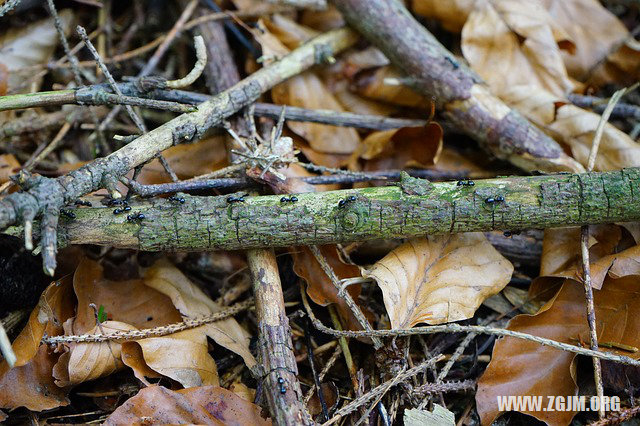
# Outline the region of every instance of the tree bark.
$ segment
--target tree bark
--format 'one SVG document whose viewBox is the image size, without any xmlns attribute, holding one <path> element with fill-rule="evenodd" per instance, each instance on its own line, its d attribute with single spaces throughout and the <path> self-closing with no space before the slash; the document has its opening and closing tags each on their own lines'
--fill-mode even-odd
<svg viewBox="0 0 640 426">
<path fill-rule="evenodd" d="M 476 140 L 490 152 L 499 158 L 504 159 L 525 170 L 568 171 L 580 172 L 584 170 L 580 164 L 565 154 L 559 144 L 539 130 L 518 113 L 490 93 L 488 88 L 477 75 L 451 53 L 422 25 L 414 18 L 398 0 L 332 0 L 333 4 L 340 10 L 349 24 L 360 32 L 373 44 L 382 50 L 392 63 L 408 76 L 414 89 L 424 95 L 436 97 L 436 102 L 446 118 L 462 131 Z"/>
<path fill-rule="evenodd" d="M 164 199 L 133 202 L 131 213 L 144 213 L 145 219 L 129 222 L 124 215 L 114 215 L 111 208 L 75 208 L 76 219 L 62 218 L 59 230 L 60 242 L 68 244 L 95 244 L 152 251 L 177 250 L 241 249 L 339 243 L 385 238 L 405 238 L 427 235 L 475 231 L 537 229 L 640 220 L 640 167 L 620 171 L 499 178 L 475 181 L 474 186 L 459 185 L 455 182 L 434 183 L 406 176 L 393 186 L 300 194 L 296 203 L 282 203 L 279 196 L 245 197 L 243 202 L 228 202 L 227 196 L 205 197 L 185 196 L 185 203 L 181 204 Z M 343 208 L 338 204 L 353 194 L 355 201 L 345 201 Z M 505 201 L 495 201 L 501 195 Z"/>
</svg>

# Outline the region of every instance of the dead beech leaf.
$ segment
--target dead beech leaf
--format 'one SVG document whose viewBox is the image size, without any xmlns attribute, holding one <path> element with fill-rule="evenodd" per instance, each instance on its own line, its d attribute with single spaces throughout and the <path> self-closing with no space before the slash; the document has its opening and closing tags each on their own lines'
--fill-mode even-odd
<svg viewBox="0 0 640 426">
<path fill-rule="evenodd" d="M 233 426 L 254 425 L 264 426 L 272 424 L 260 416 L 260 407 L 243 399 L 232 392 L 217 386 L 209 386 L 180 390 L 175 392 L 161 386 L 153 385 L 143 389 L 136 395 L 128 400 L 114 411 L 105 422 L 105 425 L 136 424 L 204 424 Z"/>
<path fill-rule="evenodd" d="M 15 174 L 20 167 L 20 164 L 13 154 L 4 154 L 0 156 L 0 184 L 7 182 L 11 176 Z"/>
<path fill-rule="evenodd" d="M 548 229 L 544 231 L 542 255 L 541 260 L 540 276 L 559 276 L 567 278 L 573 278 L 559 274 L 581 263 L 581 232 L 579 227 L 571 227 L 569 228 L 562 228 Z M 613 225 L 589 225 L 590 239 L 588 244 L 591 264 L 603 257 L 613 253 L 621 237 L 620 227 Z"/>
<path fill-rule="evenodd" d="M 165 336 L 142 339 L 135 342 L 141 347 L 145 363 L 153 370 L 178 382 L 186 388 L 209 385 L 219 385 L 216 363 L 208 352 L 207 336 L 199 327 Z"/>
<path fill-rule="evenodd" d="M 589 85 L 599 86 L 613 81 L 625 86 L 630 86 L 635 83 L 640 79 L 640 42 L 634 39 L 630 37 L 616 50 L 607 56 L 600 66 L 596 68 L 588 80 Z"/>
<path fill-rule="evenodd" d="M 393 66 L 384 66 L 379 68 L 361 72 L 354 77 L 352 88 L 359 94 L 367 98 L 402 106 L 426 109 L 430 108 L 431 102 L 427 99 L 404 84 L 397 84 L 393 81 L 404 77 Z"/>
<path fill-rule="evenodd" d="M 543 396 L 546 402 L 549 395 L 576 395 L 578 390 L 575 380 L 574 354 L 520 339 L 505 337 L 498 340 L 494 347 L 491 361 L 478 383 L 476 402 L 482 424 L 490 424 L 500 413 L 497 406 L 497 395 L 530 395 Z M 585 315 L 584 292 L 582 284 L 566 279 L 557 295 L 545 305 L 537 315 L 519 315 L 510 321 L 508 329 L 573 344 L 589 340 L 589 330 Z M 640 276 L 627 276 L 619 279 L 607 278 L 601 290 L 594 291 L 598 336 L 600 342 L 613 342 L 638 347 L 640 343 L 640 317 L 635 312 L 640 300 Z M 550 425 L 568 425 L 576 412 L 552 411 L 524 412 Z M 613 352 L 638 359 L 640 354 L 620 351 Z"/>
<path fill-rule="evenodd" d="M 57 386 L 63 387 L 75 385 L 106 376 L 122 368 L 124 365 L 121 361 L 121 345 L 116 342 L 102 342 L 98 343 L 69 343 L 69 351 L 63 354 L 56 365 L 54 371 Z M 116 321 L 107 321 L 89 331 L 89 334 L 111 334 L 118 331 L 129 331 L 137 329 L 130 325 Z"/>
<path fill-rule="evenodd" d="M 8 79 L 8 91 L 10 92 L 24 81 L 25 77 L 33 73 L 20 72 L 20 69 L 35 65 L 47 63 L 54 51 L 59 41 L 53 22 L 53 18 L 47 18 L 21 28 L 13 28 L 0 35 L 0 61 L 9 72 Z M 69 8 L 59 11 L 61 23 L 65 33 L 69 32 L 73 19 L 73 13 Z"/>
<path fill-rule="evenodd" d="M 290 252 L 293 260 L 293 271 L 307 283 L 307 293 L 312 300 L 319 305 L 326 306 L 334 303 L 340 316 L 345 323 L 345 327 L 352 330 L 362 329 L 361 327 L 343 298 L 338 296 L 338 291 L 321 267 L 308 247 L 301 246 L 292 248 Z M 334 271 L 339 279 L 360 277 L 360 269 L 356 266 L 345 263 L 340 259 L 335 245 L 325 245 L 318 248 Z M 355 284 L 346 288 L 354 300 L 358 300 L 361 290 L 361 285 Z"/>
<path fill-rule="evenodd" d="M 534 86 L 515 86 L 500 95 L 508 104 L 518 110 L 527 118 L 559 142 L 569 147 L 573 156 L 577 161 L 586 166 L 597 126 L 600 120 L 600 115 L 585 110 L 568 103 L 562 98 Z M 617 170 L 627 167 L 635 167 L 640 166 L 640 146 L 627 135 L 610 123 L 606 122 L 594 168 L 595 171 L 608 171 Z"/>
<path fill-rule="evenodd" d="M 183 274 L 166 260 L 160 260 L 144 271 L 143 279 L 145 285 L 169 297 L 175 306 L 183 316 L 190 318 L 201 317 L 222 311 L 224 308 L 213 301 Z M 250 334 L 233 318 L 228 318 L 223 320 L 194 329 L 212 338 L 215 342 L 236 353 L 242 357 L 248 368 L 252 368 L 256 365 L 256 361 L 249 349 Z"/>
<path fill-rule="evenodd" d="M 477 0 L 451 0 L 444 2 L 441 0 L 412 0 L 411 4 L 412 9 L 415 13 L 424 17 L 438 19 L 444 28 L 452 32 L 460 32 L 476 4 Z"/>
<path fill-rule="evenodd" d="M 17 357 L 16 367 L 10 369 L 4 359 L 0 365 L 0 389 L 11 389 L 11 391 L 0 392 L 0 408 L 12 409 L 23 406 L 33 411 L 40 411 L 68 405 L 68 389 L 59 388 L 55 383 L 52 372 L 59 355 L 52 350 L 46 345 L 40 345 L 40 341 L 46 331 L 48 336 L 62 335 L 62 323 L 73 314 L 73 297 L 71 279 L 53 283 L 44 291 L 37 305 L 32 312 L 27 324 L 13 343 L 12 347 Z"/>
<path fill-rule="evenodd" d="M 190 144 L 180 144 L 172 147 L 163 152 L 163 155 L 177 175 L 181 179 L 188 179 L 200 175 L 212 172 L 228 165 L 225 147 L 225 136 L 215 136 Z M 140 183 L 148 184 L 166 183 L 172 181 L 158 160 L 154 160 L 143 168 L 138 180 Z"/>
<path fill-rule="evenodd" d="M 305 42 L 318 35 L 319 35 L 319 32 L 296 22 L 280 14 L 273 14 L 270 19 L 263 19 L 264 24 L 268 31 L 276 37 L 287 49 L 292 50 L 298 47 Z"/>
<path fill-rule="evenodd" d="M 352 161 L 357 161 L 358 158 L 366 161 L 363 170 L 372 171 L 395 169 L 403 169 L 408 167 L 423 168 L 434 165 L 437 161 L 443 146 L 442 141 L 443 131 L 440 125 L 436 123 L 429 123 L 428 125 L 421 127 L 395 129 L 375 132 L 368 135 L 352 156 Z"/>
<path fill-rule="evenodd" d="M 375 278 L 383 293 L 385 306 L 393 328 L 408 328 L 420 323 L 437 324 L 470 318 L 485 299 L 499 292 L 510 281 L 513 270 L 512 264 L 497 252 L 482 233 L 466 233 L 442 236 L 431 236 L 424 238 L 411 240 L 397 248 L 375 264 L 362 276 Z"/>
<path fill-rule="evenodd" d="M 285 82 L 278 85 L 272 89 L 272 97 L 275 103 L 281 105 L 288 105 L 312 109 L 326 109 L 336 111 L 344 111 L 343 107 L 335 98 L 330 91 L 318 76 L 312 72 L 305 72 L 294 77 Z M 294 132 L 308 141 L 309 145 L 316 151 L 324 153 L 343 154 L 351 154 L 360 143 L 360 138 L 355 129 L 351 128 L 300 122 L 287 122 L 287 126 Z"/>
<path fill-rule="evenodd" d="M 509 88 L 515 85 L 526 84 L 542 88 L 560 97 L 572 90 L 574 86 L 567 74 L 560 52 L 562 48 L 572 50 L 574 46 L 569 37 L 554 21 L 538 0 L 512 0 L 494 2 L 486 1 L 478 4 L 476 9 L 472 11 L 462 31 L 461 47 L 465 57 L 473 68 L 487 82 L 494 92 L 500 96 Z"/>
<path fill-rule="evenodd" d="M 576 46 L 574 53 L 562 52 L 564 62 L 569 73 L 575 78 L 582 80 L 592 68 L 609 54 L 614 47 L 628 36 L 629 32 L 619 19 L 605 8 L 599 0 L 540 0 L 553 18 L 567 33 Z"/>
</svg>

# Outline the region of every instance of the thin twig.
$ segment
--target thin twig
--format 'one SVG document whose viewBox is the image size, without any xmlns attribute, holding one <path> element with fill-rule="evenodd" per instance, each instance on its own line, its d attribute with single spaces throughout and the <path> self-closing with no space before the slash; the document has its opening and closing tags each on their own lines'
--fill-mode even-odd
<svg viewBox="0 0 640 426">
<path fill-rule="evenodd" d="M 440 325 L 416 327 L 409 329 L 379 330 L 370 331 L 341 331 L 332 329 L 325 326 L 308 310 L 311 319 L 314 325 L 318 330 L 330 335 L 338 337 L 360 338 L 365 337 L 386 337 L 405 336 L 422 334 L 449 333 L 457 333 L 462 332 L 511 337 L 534 342 L 565 351 L 583 355 L 635 366 L 640 366 L 640 361 L 626 356 L 622 356 L 607 352 L 597 351 L 576 346 L 533 335 L 506 329 L 502 329 L 485 326 L 473 325 L 462 325 L 453 323 Z"/>
<path fill-rule="evenodd" d="M 348 291 L 345 291 L 343 287 L 340 283 L 340 279 L 336 275 L 332 267 L 328 263 L 326 259 L 317 246 L 309 246 L 309 248 L 312 253 L 324 272 L 338 291 L 338 297 L 342 298 L 350 309 L 356 319 L 363 329 L 369 331 L 373 331 L 369 322 L 355 302 Z M 374 337 L 372 339 L 376 350 L 384 346 L 381 340 Z"/>
<path fill-rule="evenodd" d="M 146 338 L 163 336 L 190 329 L 222 320 L 253 307 L 253 301 L 246 301 L 234 305 L 222 311 L 200 318 L 187 319 L 182 322 L 153 328 L 128 331 L 117 331 L 111 334 L 90 334 L 63 336 L 42 337 L 42 343 L 46 344 L 69 343 L 93 343 L 111 341 L 121 341 L 145 339 Z"/>
<path fill-rule="evenodd" d="M 323 368 L 318 377 L 318 381 L 322 382 L 325 376 L 335 363 L 342 352 L 342 348 L 338 345 L 335 349 L 331 356 Z M 315 384 L 310 387 L 310 388 L 305 396 L 303 400 L 305 405 L 309 405 L 308 404 L 317 388 Z"/>
<path fill-rule="evenodd" d="M 203 36 L 194 36 L 194 43 L 197 61 L 191 71 L 184 77 L 176 80 L 169 80 L 165 82 L 166 87 L 174 89 L 182 88 L 190 85 L 198 79 L 204 70 L 207 60 L 207 54 Z"/>
<path fill-rule="evenodd" d="M 583 282 L 585 294 L 587 317 L 590 333 L 590 349 L 598 351 L 598 342 L 594 301 L 591 280 L 589 252 L 589 226 L 581 226 L 581 251 L 583 270 Z M 605 126 L 616 104 L 628 90 L 622 89 L 615 92 L 604 111 L 597 126 L 588 160 L 587 171 L 592 171 L 594 167 Z M 601 401 L 604 394 L 602 378 L 601 364 L 599 358 L 593 357 L 594 376 L 597 396 Z M 604 418 L 605 413 L 603 405 L 599 409 L 599 418 Z"/>
<path fill-rule="evenodd" d="M 414 367 L 399 374 L 391 380 L 383 383 L 340 409 L 336 413 L 329 421 L 324 423 L 323 426 L 328 426 L 339 420 L 346 415 L 354 411 L 361 406 L 380 395 L 384 395 L 391 387 L 408 379 L 418 374 L 427 368 L 431 367 L 437 362 L 441 360 L 443 356 L 440 355 L 423 362 Z"/>
<path fill-rule="evenodd" d="M 0 352 L 4 358 L 10 368 L 13 368 L 17 359 L 14 351 L 13 351 L 11 343 L 8 337 L 2 321 L 0 321 Z"/>
</svg>

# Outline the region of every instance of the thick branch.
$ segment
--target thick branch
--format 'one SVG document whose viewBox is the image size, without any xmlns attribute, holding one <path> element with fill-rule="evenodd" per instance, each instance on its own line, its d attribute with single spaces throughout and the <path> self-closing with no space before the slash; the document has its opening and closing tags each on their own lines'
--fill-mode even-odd
<svg viewBox="0 0 640 426">
<path fill-rule="evenodd" d="M 109 156 L 97 160 L 79 169 L 57 179 L 28 179 L 26 192 L 12 194 L 0 201 L 0 230 L 19 221 L 30 222 L 36 214 L 46 213 L 42 223 L 47 225 L 48 232 L 42 233 L 48 242 L 55 241 L 55 227 L 50 226 L 57 221 L 57 212 L 63 205 L 71 203 L 81 196 L 105 186 L 112 190 L 117 179 L 127 173 L 131 169 L 153 158 L 162 151 L 178 143 L 200 139 L 208 129 L 217 125 L 243 107 L 253 102 L 264 92 L 281 82 L 309 68 L 322 58 L 318 51 L 338 52 L 353 44 L 356 40 L 355 34 L 348 29 L 339 29 L 319 36 L 294 51 L 279 61 L 258 71 L 232 87 L 198 106 L 196 112 L 181 115 L 159 127 L 143 135 Z M 43 247 L 44 268 L 47 273 L 52 274 L 55 269 L 55 247 Z M 29 234 L 27 237 L 27 244 L 31 243 Z"/>
<path fill-rule="evenodd" d="M 582 171 L 582 166 L 566 155 L 558 144 L 489 92 L 487 87 L 478 76 L 440 44 L 432 34 L 414 18 L 398 0 L 333 0 L 333 4 L 341 11 L 347 21 L 372 43 L 382 50 L 392 63 L 408 75 L 413 87 L 422 94 L 436 97 L 436 101 L 446 117 L 462 131 L 477 141 L 496 156 L 526 170 L 557 171 L 561 170 Z"/>
<path fill-rule="evenodd" d="M 228 196 L 206 197 L 185 196 L 184 205 L 168 199 L 132 202 L 132 213 L 142 212 L 146 219 L 130 223 L 123 215 L 115 216 L 110 208 L 82 208 L 74 210 L 77 219 L 62 218 L 59 230 L 60 239 L 69 244 L 96 244 L 156 251 L 171 250 L 237 249 L 298 245 L 312 245 L 389 238 L 402 238 L 459 232 L 559 227 L 640 220 L 640 167 L 614 172 L 500 178 L 476 181 L 474 186 L 457 185 L 457 182 L 437 183 L 406 177 L 394 186 L 300 194 L 296 203 L 282 203 L 279 196 L 244 197 L 244 201 L 228 203 Z M 348 201 L 341 207 L 338 203 L 352 195 L 356 197 L 355 201 Z M 495 201 L 501 195 L 505 201 Z"/>
<path fill-rule="evenodd" d="M 270 411 L 274 417 L 275 424 L 282 425 L 314 424 L 302 401 L 302 393 L 297 377 L 298 371 L 293 349 L 290 326 L 285 310 L 284 301 L 276 259 L 273 250 L 251 250 L 247 254 L 248 261 L 253 283 L 259 331 L 259 358 L 264 370 L 263 374 L 262 389 L 266 395 Z"/>
</svg>

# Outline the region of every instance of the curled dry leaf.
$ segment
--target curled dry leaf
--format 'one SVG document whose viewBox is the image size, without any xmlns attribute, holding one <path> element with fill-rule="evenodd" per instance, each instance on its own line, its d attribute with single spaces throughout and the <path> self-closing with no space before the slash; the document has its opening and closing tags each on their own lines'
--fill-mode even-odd
<svg viewBox="0 0 640 426">
<path fill-rule="evenodd" d="M 505 101 L 559 142 L 569 147 L 572 155 L 577 161 L 586 166 L 597 126 L 600 120 L 600 115 L 585 110 L 570 104 L 566 104 L 563 98 L 554 95 L 535 86 L 514 86 L 501 95 Z M 640 166 L 640 146 L 627 135 L 611 124 L 606 122 L 595 164 L 594 171 L 608 171 L 617 170 L 627 167 L 635 167 Z"/>
<path fill-rule="evenodd" d="M 345 324 L 345 328 L 354 330 L 361 329 L 361 327 L 342 297 L 338 297 L 338 291 L 324 271 L 308 247 L 294 247 L 290 251 L 293 261 L 293 269 L 296 274 L 307 282 L 307 293 L 312 300 L 319 305 L 326 306 L 330 304 L 336 304 L 337 311 Z M 325 245 L 318 248 L 339 279 L 360 277 L 360 270 L 357 266 L 344 263 L 339 257 L 336 245 Z M 347 290 L 354 300 L 358 300 L 361 290 L 361 285 L 356 284 L 348 286 Z"/>
<path fill-rule="evenodd" d="M 47 18 L 21 28 L 13 28 L 0 35 L 0 62 L 8 71 L 8 88 L 9 92 L 21 84 L 26 76 L 33 74 L 33 72 L 19 72 L 22 68 L 45 63 L 49 60 L 59 42 L 52 18 Z M 59 12 L 62 27 L 67 34 L 70 30 L 73 19 L 73 13 L 69 8 Z"/>
<path fill-rule="evenodd" d="M 412 9 L 415 13 L 424 17 L 436 19 L 440 21 L 445 29 L 454 32 L 460 32 L 476 4 L 477 0 L 451 0 L 444 2 L 440 0 L 411 0 Z"/>
<path fill-rule="evenodd" d="M 272 89 L 272 97 L 275 103 L 282 105 L 288 105 L 312 109 L 324 109 L 336 111 L 341 111 L 345 110 L 318 76 L 312 72 L 306 72 L 296 76 Z M 316 151 L 323 153 L 348 154 L 352 153 L 360 143 L 360 139 L 355 129 L 351 128 L 300 122 L 288 122 L 287 126 L 294 132 L 307 140 L 310 146 Z"/>
<path fill-rule="evenodd" d="M 500 96 L 508 89 L 515 85 L 527 84 L 542 88 L 560 97 L 575 87 L 568 76 L 559 49 L 567 49 L 571 51 L 575 47 L 564 30 L 558 26 L 542 6 L 539 0 L 510 0 L 512 1 L 483 2 L 470 14 L 462 32 L 462 51 L 473 69 L 487 82 L 494 92 Z"/>
<path fill-rule="evenodd" d="M 74 302 L 71 280 L 63 280 L 51 284 L 43 293 L 38 304 L 31 313 L 27 324 L 13 343 L 12 347 L 17 357 L 16 366 L 10 369 L 4 359 L 0 365 L 0 389 L 12 389 L 9 391 L 0 392 L 0 408 L 12 409 L 23 406 L 33 411 L 41 411 L 70 404 L 67 398 L 68 389 L 59 388 L 54 382 L 52 371 L 60 355 L 45 345 L 39 345 L 44 333 L 50 336 L 60 335 L 63 331 L 62 323 L 73 314 Z"/>
<path fill-rule="evenodd" d="M 619 19 L 605 8 L 599 0 L 540 0 L 554 20 L 566 31 L 576 47 L 575 52 L 562 52 L 564 62 L 570 75 L 581 80 L 621 42 L 628 36 L 629 32 Z"/>
<path fill-rule="evenodd" d="M 63 353 L 53 371 L 57 386 L 63 387 L 75 385 L 106 376 L 124 367 L 121 358 L 121 345 L 116 342 L 102 342 L 98 343 L 71 343 L 68 347 L 68 352 Z M 89 334 L 111 334 L 118 331 L 129 331 L 137 329 L 129 324 L 116 321 L 107 321 L 89 330 Z M 65 322 L 65 328 L 71 323 Z"/>
<path fill-rule="evenodd" d="M 499 292 L 510 281 L 513 270 L 512 264 L 496 251 L 481 232 L 458 234 L 414 239 L 400 246 L 374 265 L 363 276 L 375 278 L 383 293 L 385 306 L 393 328 L 408 328 L 420 323 L 437 324 L 470 318 L 485 299 Z"/>
<path fill-rule="evenodd" d="M 175 392 L 163 387 L 154 385 L 145 388 L 114 411 L 105 422 L 105 425 L 136 424 L 201 424 L 237 426 L 248 425 L 266 426 L 272 423 L 260 417 L 260 407 L 243 399 L 232 392 L 217 386 L 207 386 L 180 390 Z"/>
<path fill-rule="evenodd" d="M 395 169 L 403 169 L 409 167 L 422 168 L 434 165 L 438 159 L 443 146 L 442 141 L 443 131 L 440 125 L 436 123 L 430 123 L 423 127 L 405 128 L 374 132 L 368 135 L 352 156 L 352 163 L 359 159 L 366 160 L 363 170 L 372 171 Z"/>
<path fill-rule="evenodd" d="M 385 66 L 358 73 L 353 79 L 352 88 L 359 94 L 367 98 L 388 103 L 397 105 L 424 109 L 428 109 L 431 105 L 430 101 L 407 86 L 400 83 L 403 76 L 393 66 Z"/>
<path fill-rule="evenodd" d="M 175 267 L 166 260 L 160 260 L 150 268 L 144 271 L 144 284 L 169 297 L 175 306 L 184 317 L 193 318 L 209 315 L 222 311 L 224 308 L 212 300 Z M 249 349 L 249 343 L 251 336 L 233 317 L 223 320 L 194 329 L 210 337 L 217 343 L 241 356 L 249 369 L 256 365 L 256 361 Z"/>
<path fill-rule="evenodd" d="M 497 406 L 497 395 L 522 395 L 543 396 L 546 402 L 549 395 L 577 395 L 575 355 L 533 342 L 507 337 L 498 339 L 494 347 L 491 362 L 478 383 L 476 402 L 482 424 L 490 424 L 500 413 Z M 519 315 L 510 321 L 508 329 L 572 344 L 589 341 L 589 329 L 586 319 L 583 285 L 572 280 L 566 280 L 557 295 L 546 304 L 537 315 Z M 601 290 L 593 291 L 597 322 L 597 331 L 600 342 L 613 342 L 640 348 L 640 316 L 634 312 L 640 303 L 640 277 L 636 275 L 617 279 L 607 278 Z M 575 414 L 570 411 L 542 411 L 526 413 L 550 425 L 568 425 Z M 640 352 L 633 353 L 616 350 L 616 353 L 638 359 Z"/>
<path fill-rule="evenodd" d="M 228 165 L 225 147 L 225 136 L 215 136 L 190 144 L 180 144 L 163 151 L 163 155 L 180 180 L 181 179 L 188 179 L 200 175 L 212 172 Z M 138 180 L 141 184 L 153 184 L 171 182 L 170 178 L 158 160 L 154 160 L 143 168 Z"/>
</svg>

